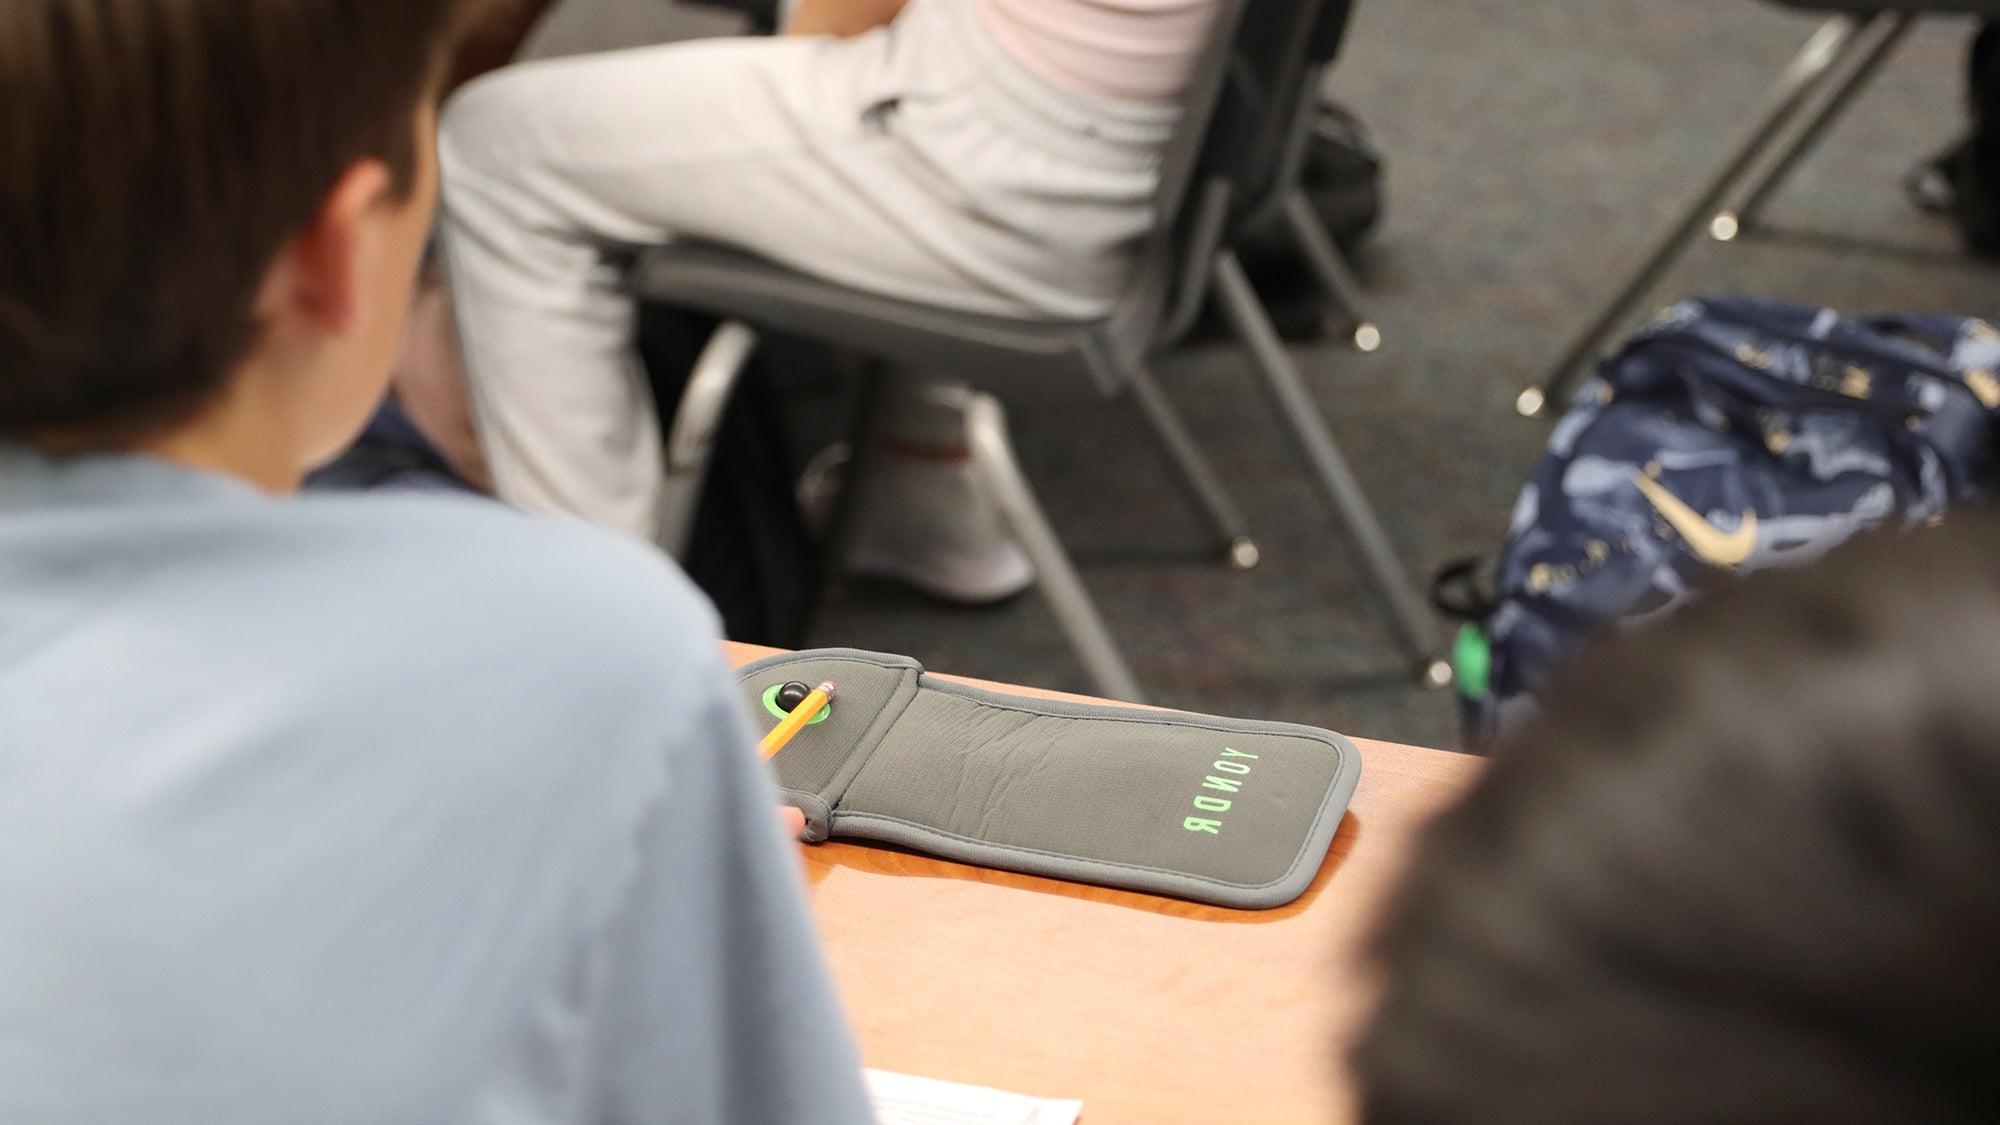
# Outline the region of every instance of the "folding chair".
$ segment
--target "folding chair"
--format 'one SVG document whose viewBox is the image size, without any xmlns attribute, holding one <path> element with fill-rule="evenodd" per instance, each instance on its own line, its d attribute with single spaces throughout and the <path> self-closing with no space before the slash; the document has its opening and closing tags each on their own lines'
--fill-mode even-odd
<svg viewBox="0 0 2000 1125">
<path fill-rule="evenodd" d="M 1565 404 L 1610 341 L 1658 280 L 1677 262 L 1701 229 L 1718 242 L 1730 242 L 1758 228 L 1762 208 L 1798 163 L 1876 73 L 1920 16 L 1930 14 L 1974 14 L 2000 18 L 2000 0 L 1769 0 L 1783 7 L 1834 14 L 1819 28 L 1785 70 L 1725 160 L 1644 256 L 1639 266 L 1576 337 L 1541 385 L 1523 389 L 1515 404 L 1522 416 L 1539 416 L 1549 404 Z"/>
<path fill-rule="evenodd" d="M 634 265 L 628 282 L 640 297 L 726 318 L 710 341 L 669 428 L 662 541 L 682 546 L 708 459 L 715 425 L 761 329 L 827 342 L 917 370 L 948 371 L 978 387 L 967 435 L 975 469 L 1035 567 L 1038 585 L 1099 693 L 1138 700 L 1139 686 L 1016 462 L 997 395 L 1043 399 L 1131 396 L 1230 564 L 1246 570 L 1259 560 L 1243 520 L 1156 383 L 1148 362 L 1193 321 L 1213 273 L 1222 284 L 1224 303 L 1252 346 L 1268 385 L 1362 548 L 1363 561 L 1390 604 L 1399 637 L 1433 681 L 1440 677 L 1427 610 L 1388 550 L 1387 542 L 1235 260 L 1221 249 L 1231 215 L 1231 177 L 1243 169 L 1241 76 L 1272 72 L 1247 32 L 1272 17 L 1261 2 L 1256 20 L 1243 19 L 1247 0 L 1229 0 L 1184 100 L 1182 120 L 1165 156 L 1156 201 L 1156 224 L 1127 289 L 1107 318 L 1082 322 L 1012 319 L 967 314 L 836 286 L 734 250 L 680 243 L 645 251 Z M 1320 10 L 1319 0 L 1286 0 L 1305 14 Z"/>
</svg>

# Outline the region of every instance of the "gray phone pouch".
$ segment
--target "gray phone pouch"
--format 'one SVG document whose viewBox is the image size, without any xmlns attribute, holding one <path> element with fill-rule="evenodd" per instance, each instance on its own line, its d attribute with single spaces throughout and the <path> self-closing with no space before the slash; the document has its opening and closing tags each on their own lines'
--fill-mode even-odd
<svg viewBox="0 0 2000 1125">
<path fill-rule="evenodd" d="M 815 843 L 835 837 L 896 844 L 959 862 L 1248 909 L 1280 907 L 1302 894 L 1317 873 L 1360 775 L 1360 755 L 1344 736 L 1311 727 L 1114 706 L 1052 701 L 994 692 L 937 679 L 906 657 L 832 648 L 771 657 L 740 668 L 739 679 L 763 731 L 783 717 L 775 693 L 786 681 L 836 682 L 835 700 L 772 760 L 781 786 L 809 818 L 804 838 Z"/>
</svg>

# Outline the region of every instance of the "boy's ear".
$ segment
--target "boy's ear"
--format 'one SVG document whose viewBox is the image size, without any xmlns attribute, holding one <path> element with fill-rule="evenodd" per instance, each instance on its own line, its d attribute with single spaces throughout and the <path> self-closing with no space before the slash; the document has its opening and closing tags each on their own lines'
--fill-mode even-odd
<svg viewBox="0 0 2000 1125">
<path fill-rule="evenodd" d="M 393 179 L 389 170 L 380 160 L 364 159 L 348 167 L 329 191 L 312 219 L 283 246 L 273 263 L 260 302 L 265 313 L 301 318 L 326 333 L 340 334 L 353 329 L 360 307 L 360 262 L 370 237 L 371 219 L 392 194 Z"/>
</svg>

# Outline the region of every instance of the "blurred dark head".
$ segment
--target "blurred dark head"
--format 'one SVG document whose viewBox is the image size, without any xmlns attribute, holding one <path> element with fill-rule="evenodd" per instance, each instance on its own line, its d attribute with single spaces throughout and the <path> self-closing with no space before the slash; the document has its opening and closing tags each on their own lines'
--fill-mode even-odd
<svg viewBox="0 0 2000 1125">
<path fill-rule="evenodd" d="M 1354 1059 L 1368 1122 L 1736 1122 L 1985 1121 L 2000 1113 L 2000 526 L 1982 515 L 1945 530 L 1859 541 L 1805 572 L 1762 574 L 1598 652 L 1557 694 L 1544 719 L 1505 744 L 1475 793 L 1433 827 L 1374 950 L 1386 992 Z"/>
<path fill-rule="evenodd" d="M 433 94 L 458 7 L 456 0 L 8 0 L 0 5 L 0 436 L 17 437 L 42 431 L 99 432 L 135 439 L 178 425 L 214 396 L 258 338 L 257 293 L 286 240 L 311 223 L 342 176 L 364 159 L 385 164 L 398 191 L 410 193 L 420 168 L 420 107 Z"/>
</svg>

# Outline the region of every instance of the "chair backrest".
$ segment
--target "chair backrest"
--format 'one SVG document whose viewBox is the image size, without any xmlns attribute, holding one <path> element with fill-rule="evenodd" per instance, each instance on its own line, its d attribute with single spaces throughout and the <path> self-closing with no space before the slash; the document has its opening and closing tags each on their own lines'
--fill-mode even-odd
<svg viewBox="0 0 2000 1125">
<path fill-rule="evenodd" d="M 1304 134 L 1303 114 L 1318 76 L 1339 52 L 1353 0 L 1225 0 L 1182 103 L 1182 117 L 1163 157 L 1155 204 L 1155 228 L 1136 264 L 1133 279 L 1113 316 L 1117 338 L 1129 348 L 1149 348 L 1185 330 L 1205 298 L 1211 261 L 1227 243 L 1238 200 L 1263 189 L 1280 174 L 1296 139 Z"/>
</svg>

